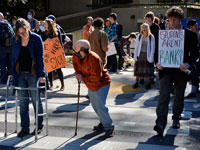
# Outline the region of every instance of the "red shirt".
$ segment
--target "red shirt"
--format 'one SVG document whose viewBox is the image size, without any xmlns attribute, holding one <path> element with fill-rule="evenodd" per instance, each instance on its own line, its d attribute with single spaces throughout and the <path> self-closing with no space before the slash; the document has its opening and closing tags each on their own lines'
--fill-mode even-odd
<svg viewBox="0 0 200 150">
<path fill-rule="evenodd" d="M 111 79 L 108 73 L 108 71 L 103 68 L 103 65 L 100 58 L 96 53 L 89 51 L 89 53 L 85 56 L 83 60 L 81 62 L 81 59 L 74 55 L 73 56 L 72 58 L 73 64 L 75 70 L 75 74 L 80 74 L 83 76 L 83 80 L 87 87 L 89 89 L 94 91 L 99 89 L 104 86 L 110 83 L 111 81 Z"/>
</svg>

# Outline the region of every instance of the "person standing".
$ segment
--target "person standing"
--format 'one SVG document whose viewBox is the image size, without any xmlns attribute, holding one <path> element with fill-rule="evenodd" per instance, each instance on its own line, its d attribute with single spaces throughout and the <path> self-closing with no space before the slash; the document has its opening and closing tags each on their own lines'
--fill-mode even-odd
<svg viewBox="0 0 200 150">
<path fill-rule="evenodd" d="M 156 65 L 159 70 L 159 79 L 160 85 L 159 94 L 159 98 L 156 110 L 157 119 L 156 120 L 156 124 L 153 129 L 157 132 L 158 135 L 163 135 L 164 130 L 167 124 L 167 119 L 170 99 L 170 95 L 173 83 L 174 85 L 174 93 L 173 112 L 172 121 L 173 119 L 172 127 L 176 129 L 180 128 L 180 124 L 179 120 L 181 119 L 181 113 L 183 112 L 184 104 L 184 94 L 188 78 L 187 69 L 190 69 L 194 64 L 195 63 L 198 56 L 198 52 L 197 43 L 198 43 L 197 34 L 187 29 L 184 29 L 185 31 L 184 44 L 184 49 L 183 64 L 178 68 L 165 68 L 161 66 L 161 65 L 157 63 Z M 174 6 L 167 10 L 166 15 L 169 20 L 170 28 L 172 30 L 178 30 L 183 29 L 181 24 L 184 14 L 183 10 L 180 7 Z"/>
<path fill-rule="evenodd" d="M 30 25 L 25 19 L 19 18 L 16 23 L 15 34 L 15 36 L 12 43 L 13 44 L 12 51 L 12 61 L 11 74 L 11 78 L 13 78 L 13 84 L 16 86 L 23 88 L 36 88 L 37 80 L 40 80 L 41 84 L 45 82 L 45 72 L 43 56 L 43 45 L 42 40 L 40 36 L 30 31 Z M 20 110 L 21 126 L 21 130 L 17 135 L 17 137 L 23 137 L 29 134 L 30 121 L 29 114 L 29 100 L 31 99 L 34 109 L 35 112 L 36 108 L 36 91 L 30 90 L 31 91 L 23 90 L 19 90 L 18 95 L 20 99 Z M 43 125 L 43 116 L 39 116 L 38 119 L 38 134 L 42 131 Z M 41 100 L 39 97 L 38 109 L 38 113 L 41 114 L 43 113 L 43 109 Z M 35 130 L 31 133 L 35 135 Z"/>
<path fill-rule="evenodd" d="M 60 32 L 57 30 L 56 25 L 52 19 L 45 19 L 45 31 L 43 35 L 42 33 L 42 37 L 43 41 L 45 41 L 51 39 L 55 37 L 58 37 L 63 48 L 63 45 Z M 64 91 L 64 82 L 63 73 L 61 69 L 61 68 L 57 69 L 56 71 L 58 74 L 59 79 L 61 83 L 61 86 L 60 91 Z M 53 71 L 48 73 L 48 77 L 50 84 L 50 90 L 53 90 Z"/>
<path fill-rule="evenodd" d="M 0 12 L 0 80 L 2 84 L 6 84 L 7 80 L 7 77 L 9 73 L 11 66 L 12 47 L 12 39 L 14 35 L 14 32 L 11 25 L 9 24 L 7 20 L 4 19 L 4 17 L 3 13 Z"/>
<path fill-rule="evenodd" d="M 111 23 L 108 17 L 105 21 L 104 31 L 108 34 L 109 34 L 109 33 L 111 29 L 110 30 L 111 26 Z"/>
<path fill-rule="evenodd" d="M 184 98 L 196 98 L 196 95 L 198 91 L 199 86 L 199 82 L 200 66 L 200 59 L 199 61 L 200 57 L 197 62 L 196 61 L 195 66 L 193 70 L 192 71 L 192 86 L 191 93 L 190 93 Z M 196 33 L 197 33 L 198 37 L 198 50 L 200 47 L 200 34 L 198 32 L 197 27 L 198 29 L 197 21 L 193 19 L 191 21 L 190 19 L 187 23 L 188 28 L 192 31 Z"/>
<path fill-rule="evenodd" d="M 155 43 L 155 39 L 153 35 L 150 30 L 149 26 L 147 23 L 143 23 L 140 28 L 140 34 L 137 36 L 135 49 L 134 53 L 135 69 L 134 75 L 136 76 L 136 83 L 131 87 L 136 88 L 139 86 L 139 79 L 147 79 L 148 81 L 148 83 L 146 85 L 146 89 L 150 89 L 151 87 L 151 81 L 153 77 L 154 73 L 154 61 Z"/>
<path fill-rule="evenodd" d="M 108 73 L 104 68 L 100 57 L 95 53 L 90 50 L 90 45 L 88 41 L 86 40 L 79 40 L 75 43 L 74 47 L 74 51 L 72 60 L 75 72 L 76 79 L 80 82 L 83 81 L 86 85 L 87 86 L 91 104 L 94 110 L 98 116 L 100 122 L 96 127 L 95 125 L 93 130 L 97 130 L 101 131 L 105 130 L 105 136 L 106 138 L 114 136 L 115 130 L 114 132 L 114 127 L 113 122 L 109 114 L 108 109 L 106 106 L 106 101 L 108 93 L 110 86 L 111 79 Z"/>
<path fill-rule="evenodd" d="M 151 12 L 147 12 L 145 15 L 145 19 L 146 23 L 150 26 L 150 30 L 153 35 L 154 35 L 155 41 L 155 48 L 154 59 L 155 65 L 158 61 L 158 37 L 160 28 L 159 25 L 154 22 L 154 20 L 155 16 L 153 12 L 149 11 Z"/>
<path fill-rule="evenodd" d="M 89 36 L 94 30 L 93 25 L 92 27 L 93 21 L 93 17 L 89 16 L 88 18 L 87 16 L 87 23 L 84 27 L 83 25 L 83 39 L 88 40 Z"/>
<path fill-rule="evenodd" d="M 94 23 L 94 31 L 89 35 L 89 39 L 88 40 L 90 43 L 91 47 L 91 51 L 95 52 L 100 57 L 102 61 L 103 65 L 105 65 L 106 61 L 106 53 L 108 50 L 108 43 L 109 45 L 108 35 L 101 29 L 103 29 L 104 21 L 102 18 L 99 17 L 95 19 L 93 25 Z"/>
<path fill-rule="evenodd" d="M 36 24 L 36 20 L 37 21 L 34 17 L 35 15 L 35 11 L 32 9 L 31 8 L 28 12 L 27 16 L 28 20 L 29 24 L 30 22 L 31 31 L 35 28 Z"/>
</svg>

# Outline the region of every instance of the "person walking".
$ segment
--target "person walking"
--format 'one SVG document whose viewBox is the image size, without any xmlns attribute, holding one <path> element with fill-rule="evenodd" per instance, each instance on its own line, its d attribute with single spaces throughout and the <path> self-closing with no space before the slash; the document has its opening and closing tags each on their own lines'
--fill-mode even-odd
<svg viewBox="0 0 200 150">
<path fill-rule="evenodd" d="M 103 65 L 105 65 L 106 61 L 106 52 L 108 51 L 108 47 L 109 43 L 108 36 L 103 30 L 104 20 L 101 18 L 99 17 L 95 19 L 93 25 L 94 23 L 94 31 L 89 35 L 89 39 L 88 40 L 90 43 L 91 47 L 91 51 L 95 52 L 100 57 L 102 61 Z"/>
<path fill-rule="evenodd" d="M 157 106 L 156 111 L 157 118 L 156 119 L 156 123 L 153 129 L 157 132 L 158 135 L 163 135 L 164 130 L 167 124 L 167 120 L 170 98 L 170 96 L 171 90 L 173 86 L 172 86 L 174 83 L 174 93 L 173 110 L 172 121 L 173 119 L 172 128 L 178 129 L 180 128 L 180 124 L 181 114 L 183 112 L 184 104 L 184 95 L 188 78 L 187 69 L 190 69 L 194 64 L 195 63 L 198 56 L 198 50 L 197 46 L 198 42 L 197 34 L 187 29 L 182 28 L 181 23 L 183 19 L 184 15 L 183 11 L 180 7 L 174 6 L 170 8 L 169 8 L 166 13 L 167 19 L 169 19 L 170 29 L 171 30 L 178 30 L 182 29 L 185 30 L 184 45 L 184 49 L 183 64 L 181 64 L 179 68 L 165 68 L 161 65 L 158 62 L 156 65 L 159 70 L 159 80 L 160 86 L 159 93 L 159 97 Z"/>
<path fill-rule="evenodd" d="M 106 101 L 108 93 L 110 86 L 111 79 L 108 73 L 104 68 L 100 57 L 95 53 L 91 51 L 90 45 L 88 41 L 86 40 L 79 40 L 75 43 L 74 47 L 74 51 L 72 60 L 75 72 L 76 79 L 80 82 L 84 82 L 87 86 L 91 104 L 94 110 L 98 116 L 100 122 L 96 127 L 95 125 L 93 130 L 96 130 L 101 131 L 105 130 L 105 136 L 106 138 L 114 136 L 115 132 L 114 129 L 114 125 L 112 120 L 109 114 L 108 109 L 106 106 Z"/>
<path fill-rule="evenodd" d="M 11 75 L 10 75 L 13 80 L 13 84 L 16 86 L 23 88 L 36 88 L 37 80 L 40 80 L 41 84 L 45 82 L 45 72 L 43 56 L 43 45 L 41 37 L 30 30 L 30 25 L 25 19 L 19 18 L 16 23 L 15 28 L 15 36 L 12 43 L 13 47 L 12 48 L 12 60 Z M 29 134 L 30 128 L 29 107 L 29 103 L 30 99 L 31 99 L 34 109 L 35 112 L 36 108 L 36 91 L 30 90 L 31 91 L 24 90 L 20 90 L 19 89 L 18 94 L 20 101 L 20 106 L 21 130 L 17 135 L 17 137 L 23 137 Z M 38 134 L 42 131 L 43 125 L 43 116 L 39 116 L 38 119 Z M 40 98 L 39 97 L 38 108 L 38 113 L 41 114 L 43 113 L 43 108 L 42 103 Z M 31 133 L 35 135 L 35 130 Z"/>
<path fill-rule="evenodd" d="M 140 34 L 137 36 L 135 49 L 134 56 L 135 66 L 135 70 L 134 74 L 136 77 L 136 83 L 131 87 L 136 88 L 138 88 L 139 84 L 139 79 L 147 79 L 148 81 L 145 88 L 148 89 L 152 88 L 151 87 L 151 81 L 154 75 L 154 61 L 155 43 L 155 39 L 152 33 L 151 33 L 149 25 L 147 23 L 143 23 L 140 28 Z"/>
</svg>

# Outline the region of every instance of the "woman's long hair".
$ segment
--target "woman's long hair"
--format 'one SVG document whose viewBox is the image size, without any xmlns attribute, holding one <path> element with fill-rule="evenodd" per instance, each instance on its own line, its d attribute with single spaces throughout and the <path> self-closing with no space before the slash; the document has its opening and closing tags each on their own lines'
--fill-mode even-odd
<svg viewBox="0 0 200 150">
<path fill-rule="evenodd" d="M 47 28 L 46 34 L 47 36 L 51 36 L 52 34 L 53 37 L 57 37 L 58 35 L 58 31 L 56 27 L 56 25 L 53 20 L 49 19 L 45 19 L 45 21 L 46 21 L 48 25 L 48 30 Z"/>
<path fill-rule="evenodd" d="M 143 34 L 142 30 L 143 26 L 147 26 L 147 37 L 151 35 L 153 33 L 151 33 L 149 25 L 147 23 L 143 23 L 140 27 L 140 35 L 144 35 Z"/>
<path fill-rule="evenodd" d="M 15 30 L 15 34 L 16 42 L 19 38 L 19 33 L 18 35 L 19 28 L 21 28 L 25 29 L 26 33 L 28 31 L 30 31 L 30 23 L 24 19 L 22 18 L 18 18 L 20 19 L 17 19 L 15 26 L 14 32 Z"/>
</svg>

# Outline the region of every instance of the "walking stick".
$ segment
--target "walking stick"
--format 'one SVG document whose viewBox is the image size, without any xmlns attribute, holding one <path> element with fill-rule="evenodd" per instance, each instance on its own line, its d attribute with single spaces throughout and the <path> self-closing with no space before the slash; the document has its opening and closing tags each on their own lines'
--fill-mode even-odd
<svg viewBox="0 0 200 150">
<path fill-rule="evenodd" d="M 79 105 L 80 93 L 80 85 L 81 81 L 78 81 L 78 97 L 77 108 L 76 121 L 75 135 L 74 136 L 78 135 L 77 134 L 78 122 L 79 109 Z"/>
</svg>

